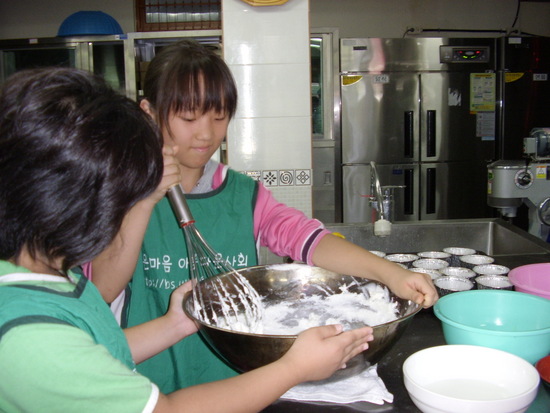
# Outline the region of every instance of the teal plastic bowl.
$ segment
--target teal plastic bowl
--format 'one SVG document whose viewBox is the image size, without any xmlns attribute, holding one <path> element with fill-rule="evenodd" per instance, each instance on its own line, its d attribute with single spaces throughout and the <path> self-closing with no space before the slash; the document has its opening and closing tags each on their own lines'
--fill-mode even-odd
<svg viewBox="0 0 550 413">
<path fill-rule="evenodd" d="M 434 313 L 441 320 L 444 336 L 447 344 L 460 344 L 484 346 L 509 352 L 523 358 L 533 364 L 550 353 L 550 300 L 530 294 L 513 291 L 491 290 L 472 290 L 447 295 L 439 299 L 434 307 Z"/>
</svg>

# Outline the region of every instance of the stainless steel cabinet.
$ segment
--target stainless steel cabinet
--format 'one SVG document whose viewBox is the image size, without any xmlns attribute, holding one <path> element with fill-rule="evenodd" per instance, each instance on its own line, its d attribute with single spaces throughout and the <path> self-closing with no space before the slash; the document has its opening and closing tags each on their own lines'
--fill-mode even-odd
<svg viewBox="0 0 550 413">
<path fill-rule="evenodd" d="M 343 222 L 371 222 L 373 212 L 369 204 L 371 171 L 370 162 L 376 163 L 381 185 L 403 187 L 394 190 L 395 207 L 394 219 L 398 221 L 411 221 L 425 219 L 479 218 L 492 215 L 485 202 L 486 182 L 486 166 L 495 156 L 495 137 L 496 73 L 494 39 L 342 39 L 340 84 L 342 101 Z M 450 49 L 458 51 L 481 51 L 483 59 L 457 63 L 443 61 L 443 51 Z"/>
<path fill-rule="evenodd" d="M 125 89 L 124 44 L 124 35 L 114 35 L 110 36 L 95 36 L 63 37 L 28 39 L 0 40 L 0 82 L 4 81 L 8 76 L 22 69 L 51 66 L 72 67 L 90 71 L 103 76 L 112 87 L 124 93 Z"/>
<path fill-rule="evenodd" d="M 148 63 L 162 47 L 175 42 L 184 38 L 192 38 L 205 45 L 211 47 L 221 53 L 221 30 L 187 30 L 183 31 L 175 31 L 141 32 L 129 33 L 126 40 L 124 61 L 126 89 L 127 96 L 136 100 L 142 95 L 142 89 L 141 84 L 147 68 Z"/>
<path fill-rule="evenodd" d="M 340 95 L 338 79 L 339 44 L 338 29 L 319 29 L 310 31 L 312 115 L 312 165 L 313 169 L 312 184 L 313 217 L 327 223 L 341 222 L 342 218 L 341 183 L 341 170 L 340 166 L 341 152 L 340 127 Z"/>
</svg>

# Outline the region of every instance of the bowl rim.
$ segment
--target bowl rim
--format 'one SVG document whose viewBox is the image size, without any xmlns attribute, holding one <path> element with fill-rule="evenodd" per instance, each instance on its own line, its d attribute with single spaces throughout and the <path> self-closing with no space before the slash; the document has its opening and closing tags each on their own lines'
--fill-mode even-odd
<svg viewBox="0 0 550 413">
<path fill-rule="evenodd" d="M 513 268 L 508 274 L 508 276 L 513 285 L 523 289 L 529 291 L 546 295 L 550 295 L 550 291 L 541 289 L 533 286 L 529 284 L 523 283 L 522 280 L 518 280 L 519 275 L 518 274 L 521 269 L 529 269 L 537 267 L 550 267 L 550 263 L 537 263 L 533 264 L 530 264 Z"/>
<path fill-rule="evenodd" d="M 498 399 L 499 402 L 503 402 L 515 400 L 524 397 L 537 390 L 541 380 L 540 376 L 533 365 L 524 359 L 518 356 L 503 350 L 481 346 L 465 344 L 447 344 L 443 345 L 428 347 L 420 350 L 407 357 L 402 366 L 403 375 L 407 392 L 411 393 L 407 385 L 407 380 L 424 394 L 430 394 L 438 397 L 441 401 L 454 402 L 461 401 L 478 405 L 482 405 L 494 402 L 494 400 L 476 400 L 462 399 L 445 395 L 425 388 L 425 386 L 412 378 L 409 371 L 409 366 L 414 358 L 419 356 L 423 352 L 443 351 L 447 348 L 451 350 L 453 349 L 466 348 L 473 351 L 489 353 L 490 352 L 495 354 L 500 353 L 503 357 L 507 357 L 513 359 L 525 365 L 527 369 L 533 371 L 532 368 L 537 372 L 538 379 L 535 384 L 523 392 L 507 398 Z M 421 400 L 423 404 L 427 404 L 425 401 Z"/>
<path fill-rule="evenodd" d="M 259 338 L 295 339 L 297 338 L 300 333 L 292 335 L 263 334 L 244 332 L 227 329 L 204 323 L 195 317 L 188 309 L 187 303 L 192 299 L 192 292 L 190 291 L 185 294 L 182 302 L 182 306 L 185 313 L 199 328 L 203 325 L 209 328 L 223 332 L 233 333 L 237 333 L 248 336 Z M 402 316 L 390 321 L 372 326 L 373 330 L 381 328 L 397 321 L 403 322 L 414 316 L 424 308 L 411 300 L 406 300 L 410 304 L 416 307 L 409 314 Z M 372 282 L 370 281 L 379 282 L 369 279 L 364 279 L 367 281 Z M 389 287 L 385 286 L 388 289 L 389 291 Z M 248 268 L 254 268 L 253 266 Z"/>
<path fill-rule="evenodd" d="M 524 297 L 527 300 L 538 301 L 547 305 L 550 305 L 550 300 L 545 298 L 530 294 L 516 291 L 502 290 L 495 290 L 490 289 L 486 290 L 479 290 L 461 291 L 456 294 L 449 294 L 442 297 L 435 303 L 433 310 L 435 315 L 442 323 L 465 330 L 472 332 L 478 332 L 482 331 L 485 334 L 497 336 L 515 336 L 520 333 L 524 336 L 533 336 L 548 333 L 550 333 L 550 325 L 547 327 L 534 330 L 511 331 L 501 330 L 489 330 L 474 326 L 457 322 L 443 313 L 441 306 L 447 301 L 459 299 L 461 296 L 456 297 L 457 294 L 484 295 L 506 295 L 513 294 Z"/>
<path fill-rule="evenodd" d="M 527 269 L 537 267 L 550 267 L 550 262 L 543 262 L 541 263 L 535 263 L 527 264 L 515 267 L 512 269 L 511 270 L 511 271 L 518 272 L 523 269 Z"/>
</svg>

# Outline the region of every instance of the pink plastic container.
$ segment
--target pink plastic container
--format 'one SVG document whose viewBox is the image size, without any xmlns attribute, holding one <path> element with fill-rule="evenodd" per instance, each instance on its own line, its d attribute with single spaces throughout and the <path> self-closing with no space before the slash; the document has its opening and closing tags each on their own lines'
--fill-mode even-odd
<svg viewBox="0 0 550 413">
<path fill-rule="evenodd" d="M 533 264 L 517 267 L 511 270 L 508 275 L 509 279 L 512 283 L 517 291 L 528 293 L 549 299 L 550 299 L 550 263 L 542 263 L 538 264 Z"/>
</svg>

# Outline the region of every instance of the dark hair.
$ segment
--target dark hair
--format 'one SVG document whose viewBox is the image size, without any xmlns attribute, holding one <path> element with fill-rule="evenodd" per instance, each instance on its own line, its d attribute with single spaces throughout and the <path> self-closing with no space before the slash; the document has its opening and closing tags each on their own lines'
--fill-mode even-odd
<svg viewBox="0 0 550 413">
<path fill-rule="evenodd" d="M 144 83 L 144 95 L 147 99 L 156 113 L 158 123 L 160 127 L 167 125 L 170 113 L 185 111 L 197 111 L 205 113 L 211 110 L 233 117 L 237 107 L 237 89 L 230 70 L 224 61 L 213 51 L 191 39 L 186 39 L 164 47 L 153 59 L 150 63 L 147 70 Z"/>
<path fill-rule="evenodd" d="M 158 185 L 162 176 L 163 164 L 161 140 L 157 127 L 135 102 L 113 91 L 100 77 L 76 69 L 49 68 L 21 71 L 9 78 L 0 92 L 0 260 L 17 259 L 24 246 L 35 259 L 38 253 L 47 258 L 63 258 L 62 271 L 92 259 L 110 243 L 120 228 L 124 216 L 132 205 L 152 192 Z"/>
</svg>

